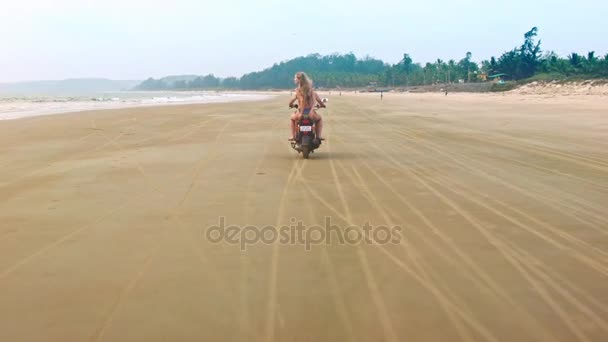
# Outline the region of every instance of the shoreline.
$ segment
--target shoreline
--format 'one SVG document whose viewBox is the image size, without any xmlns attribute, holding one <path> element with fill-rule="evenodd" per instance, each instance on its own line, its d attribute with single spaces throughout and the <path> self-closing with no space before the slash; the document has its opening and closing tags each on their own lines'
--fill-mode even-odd
<svg viewBox="0 0 608 342">
<path fill-rule="evenodd" d="M 210 95 L 206 93 L 201 93 L 191 92 L 195 95 L 202 96 L 202 98 L 198 99 L 179 101 L 168 98 L 163 102 L 126 102 L 131 99 L 120 101 L 116 100 L 98 101 L 53 101 L 35 102 L 19 101 L 0 103 L 0 121 L 15 120 L 32 117 L 56 115 L 95 111 L 116 110 L 130 108 L 141 108 L 204 104 L 222 103 L 253 102 L 263 101 L 271 99 L 278 94 L 265 93 L 239 92 L 215 93 Z M 143 99 L 149 101 L 154 101 L 155 97 L 150 99 Z M 2 105 L 9 108 L 3 111 Z M 37 104 L 40 104 L 39 108 L 35 108 Z M 20 110 L 19 106 L 26 108 Z M 70 106 L 74 108 L 67 108 Z"/>
<path fill-rule="evenodd" d="M 7 117 L 10 113 L 0 113 L 0 123 L 5 122 L 42 117 L 56 116 L 72 114 L 104 112 L 143 108 L 161 109 L 165 107 L 174 107 L 221 104 L 256 102 L 270 101 L 283 95 L 289 96 L 290 91 L 255 91 L 222 93 L 230 95 L 245 95 L 249 97 L 224 99 L 214 99 L 210 101 L 187 101 L 170 103 L 149 103 L 131 104 L 94 108 L 77 108 L 66 110 L 53 110 L 39 111 L 35 113 L 20 113 L 12 117 Z M 553 100 L 561 98 L 576 101 L 583 101 L 595 98 L 603 98 L 608 97 L 608 93 L 548 93 L 511 91 L 505 92 L 449 92 L 447 96 L 442 92 L 420 92 L 398 91 L 389 91 L 384 93 L 385 100 L 390 98 L 401 97 L 409 97 L 413 99 L 436 98 L 445 98 L 467 100 L 479 100 L 483 101 L 495 99 L 510 99 L 515 102 Z M 352 90 L 342 90 L 342 97 L 380 97 L 380 92 L 360 92 Z M 341 96 L 337 95 L 341 90 L 327 90 L 318 90 L 320 96 L 339 99 Z"/>
</svg>

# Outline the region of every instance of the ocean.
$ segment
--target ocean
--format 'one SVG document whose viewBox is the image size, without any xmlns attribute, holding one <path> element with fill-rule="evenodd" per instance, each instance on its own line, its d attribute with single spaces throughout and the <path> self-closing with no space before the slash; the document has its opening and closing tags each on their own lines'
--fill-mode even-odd
<svg viewBox="0 0 608 342">
<path fill-rule="evenodd" d="M 31 116 L 57 114 L 82 111 L 136 107 L 166 105 L 231 102 L 244 101 L 256 101 L 271 98 L 271 95 L 244 93 L 233 93 L 198 91 L 119 91 L 94 94 L 69 96 L 65 95 L 58 96 L 54 95 L 20 96 L 0 94 L 0 120 L 18 119 Z"/>
</svg>

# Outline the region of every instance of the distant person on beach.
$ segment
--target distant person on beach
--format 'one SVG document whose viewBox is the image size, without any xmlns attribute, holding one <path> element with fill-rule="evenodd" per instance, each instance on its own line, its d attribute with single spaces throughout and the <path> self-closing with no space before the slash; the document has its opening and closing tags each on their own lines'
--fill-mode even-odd
<svg viewBox="0 0 608 342">
<path fill-rule="evenodd" d="M 381 97 L 380 95 L 382 101 L 383 99 L 383 93 L 381 90 Z"/>
<path fill-rule="evenodd" d="M 302 115 L 310 115 L 313 120 L 316 124 L 316 129 L 317 139 L 321 140 L 323 126 L 322 117 L 315 111 L 315 106 L 318 105 L 322 108 L 326 107 L 323 101 L 314 90 L 312 80 L 303 72 L 297 72 L 294 77 L 294 83 L 296 84 L 295 95 L 289 103 L 289 107 L 293 108 L 295 102 L 298 101 L 298 109 L 290 116 L 290 125 L 292 137 L 291 139 L 295 139 L 297 134 L 297 127 L 296 122 L 300 119 Z"/>
</svg>

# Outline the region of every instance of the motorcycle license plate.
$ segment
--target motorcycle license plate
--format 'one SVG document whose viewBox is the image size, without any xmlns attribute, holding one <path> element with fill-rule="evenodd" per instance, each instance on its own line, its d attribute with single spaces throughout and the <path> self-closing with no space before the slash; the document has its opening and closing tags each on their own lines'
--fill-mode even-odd
<svg viewBox="0 0 608 342">
<path fill-rule="evenodd" d="M 300 126 L 300 131 L 303 132 L 311 132 L 312 130 L 312 126 Z"/>
</svg>

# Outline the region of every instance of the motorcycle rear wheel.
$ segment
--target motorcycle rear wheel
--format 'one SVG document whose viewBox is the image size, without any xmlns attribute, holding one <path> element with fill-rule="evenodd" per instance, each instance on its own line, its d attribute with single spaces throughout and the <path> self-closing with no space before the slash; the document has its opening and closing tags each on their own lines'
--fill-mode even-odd
<svg viewBox="0 0 608 342">
<path fill-rule="evenodd" d="M 309 158 L 310 148 L 309 146 L 303 146 L 301 147 L 303 156 L 304 159 L 308 159 Z"/>
</svg>

